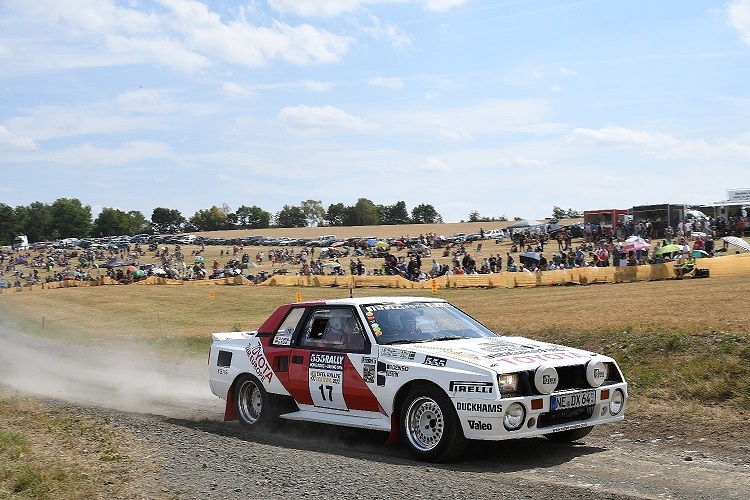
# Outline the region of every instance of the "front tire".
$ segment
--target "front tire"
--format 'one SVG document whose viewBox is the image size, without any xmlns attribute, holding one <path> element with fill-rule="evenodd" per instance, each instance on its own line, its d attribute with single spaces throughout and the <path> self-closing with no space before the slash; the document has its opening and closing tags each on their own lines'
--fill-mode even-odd
<svg viewBox="0 0 750 500">
<path fill-rule="evenodd" d="M 444 462 L 453 460 L 463 453 L 468 442 L 464 435 L 456 412 L 450 400 L 442 390 L 433 386 L 422 386 L 414 389 L 407 397 L 402 408 L 400 423 L 400 431 L 406 445 L 412 455 L 419 460 L 430 462 Z"/>
<path fill-rule="evenodd" d="M 245 427 L 253 429 L 270 427 L 275 421 L 278 415 L 276 411 L 273 403 L 267 392 L 257 378 L 251 375 L 243 375 L 235 382 L 234 399 L 235 407 L 239 421 Z"/>
<path fill-rule="evenodd" d="M 576 441 L 581 439 L 589 434 L 593 430 L 593 426 L 592 426 L 564 431 L 545 434 L 546 438 L 554 442 L 559 442 L 564 443 Z"/>
</svg>

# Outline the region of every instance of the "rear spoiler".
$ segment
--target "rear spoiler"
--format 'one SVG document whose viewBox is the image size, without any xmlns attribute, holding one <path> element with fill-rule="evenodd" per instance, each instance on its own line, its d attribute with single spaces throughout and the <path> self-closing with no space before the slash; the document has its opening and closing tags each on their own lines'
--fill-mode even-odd
<svg viewBox="0 0 750 500">
<path fill-rule="evenodd" d="M 217 341 L 232 340 L 240 340 L 250 338 L 256 336 L 257 331 L 252 331 L 250 332 L 222 332 L 212 333 L 212 339 L 215 343 Z"/>
</svg>

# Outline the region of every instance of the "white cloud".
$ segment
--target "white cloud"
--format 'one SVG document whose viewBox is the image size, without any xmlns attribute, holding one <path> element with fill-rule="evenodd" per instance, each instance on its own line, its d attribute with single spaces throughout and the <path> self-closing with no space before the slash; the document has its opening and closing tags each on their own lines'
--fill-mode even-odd
<svg viewBox="0 0 750 500">
<path fill-rule="evenodd" d="M 711 144 L 703 140 L 684 141 L 665 133 L 640 131 L 609 125 L 599 130 L 578 128 L 573 130 L 569 138 L 570 142 L 581 142 L 586 144 L 635 149 L 639 149 L 648 152 L 678 158 L 707 158 L 723 156 L 729 156 L 750 157 L 750 145 L 732 141 L 728 141 L 722 144 Z"/>
<path fill-rule="evenodd" d="M 411 46 L 411 39 L 408 34 L 399 29 L 394 25 L 390 23 L 384 25 L 376 16 L 369 16 L 373 26 L 363 28 L 363 32 L 377 39 L 384 39 L 389 41 L 396 48 L 405 48 Z"/>
<path fill-rule="evenodd" d="M 524 168 L 532 168 L 545 167 L 549 165 L 548 161 L 543 160 L 539 160 L 531 159 L 525 157 L 521 155 L 514 155 L 512 158 L 512 163 L 517 166 Z"/>
<path fill-rule="evenodd" d="M 43 60 L 49 69 L 64 67 L 84 67 L 125 64 L 154 63 L 174 68 L 189 74 L 203 70 L 216 63 L 237 64 L 250 67 L 260 67 L 279 59 L 298 65 L 305 65 L 338 62 L 353 42 L 352 37 L 342 36 L 305 24 L 294 26 L 257 17 L 246 20 L 244 8 L 235 17 L 224 20 L 206 4 L 193 0 L 157 0 L 162 9 L 137 10 L 135 2 L 120 6 L 113 0 L 72 0 L 68 2 L 49 0 L 22 1 L 8 0 L 8 8 L 17 14 L 17 22 L 30 26 L 37 31 L 45 29 L 56 42 L 47 49 L 42 39 L 21 39 L 24 43 L 33 45 L 38 52 L 33 64 L 40 65 Z"/>
<path fill-rule="evenodd" d="M 440 138 L 447 139 L 454 141 L 468 141 L 472 140 L 472 136 L 467 132 L 463 131 L 459 131 L 449 130 L 441 127 L 438 131 L 438 135 Z"/>
<path fill-rule="evenodd" d="M 224 94 L 233 97 L 251 97 L 255 95 L 255 92 L 245 87 L 235 83 L 231 82 L 227 82 L 222 85 L 222 90 Z"/>
<path fill-rule="evenodd" d="M 303 82 L 302 81 L 302 85 L 309 90 L 315 92 L 323 92 L 331 89 L 334 85 L 329 82 L 324 82 L 311 80 L 307 80 Z"/>
<path fill-rule="evenodd" d="M 312 17 L 331 17 L 354 11 L 363 3 L 374 3 L 366 0 L 268 0 L 269 5 L 276 11 L 286 13 L 291 13 L 299 16 Z"/>
<path fill-rule="evenodd" d="M 419 165 L 419 169 L 423 171 L 430 172 L 446 173 L 449 171 L 449 167 L 442 161 L 434 158 L 427 158 Z"/>
<path fill-rule="evenodd" d="M 577 76 L 577 72 L 568 68 L 562 67 L 557 71 L 561 74 L 568 76 Z"/>
<path fill-rule="evenodd" d="M 368 82 L 372 87 L 378 87 L 394 89 L 399 89 L 403 87 L 404 83 L 400 78 L 394 77 L 389 78 L 383 77 L 378 77 L 370 79 Z"/>
<path fill-rule="evenodd" d="M 728 21 L 730 25 L 738 31 L 742 39 L 746 44 L 750 45 L 750 0 L 737 0 L 729 4 L 728 11 L 729 17 Z"/>
<path fill-rule="evenodd" d="M 424 0 L 425 6 L 428 10 L 438 12 L 444 12 L 453 8 L 463 6 L 467 0 Z"/>
<path fill-rule="evenodd" d="M 302 105 L 298 106 L 292 106 L 283 108 L 278 114 L 278 119 L 289 127 L 303 133 L 335 133 L 341 131 L 346 131 L 361 130 L 366 126 L 361 118 L 348 114 L 342 110 L 333 106 L 313 107 Z"/>
<path fill-rule="evenodd" d="M 32 138 L 11 133 L 6 127 L 0 125 L 0 146 L 5 145 L 16 149 L 31 150 L 37 149 L 38 146 Z"/>
</svg>

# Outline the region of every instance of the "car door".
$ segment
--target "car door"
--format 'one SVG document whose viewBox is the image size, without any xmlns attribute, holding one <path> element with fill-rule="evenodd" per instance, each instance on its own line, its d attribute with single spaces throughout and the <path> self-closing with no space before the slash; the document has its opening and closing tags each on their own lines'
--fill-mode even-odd
<svg viewBox="0 0 750 500">
<path fill-rule="evenodd" d="M 291 351 L 288 386 L 290 392 L 300 404 L 309 405 L 308 409 L 323 412 L 353 412 L 363 416 L 362 412 L 380 412 L 380 407 L 373 391 L 375 387 L 375 357 L 372 353 L 373 348 L 354 309 L 348 306 L 319 306 L 313 307 Z"/>
</svg>

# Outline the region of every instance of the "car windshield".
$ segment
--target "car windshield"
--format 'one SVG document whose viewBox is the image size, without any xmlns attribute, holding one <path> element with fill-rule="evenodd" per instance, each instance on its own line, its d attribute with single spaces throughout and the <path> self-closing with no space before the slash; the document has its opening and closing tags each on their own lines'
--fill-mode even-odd
<svg viewBox="0 0 750 500">
<path fill-rule="evenodd" d="M 443 302 L 412 302 L 408 303 L 396 303 L 370 304 L 362 306 L 365 316 L 378 344 L 384 345 L 405 343 L 430 342 L 468 338 L 491 337 L 496 336 L 493 332 L 460 310 L 450 304 Z"/>
</svg>

